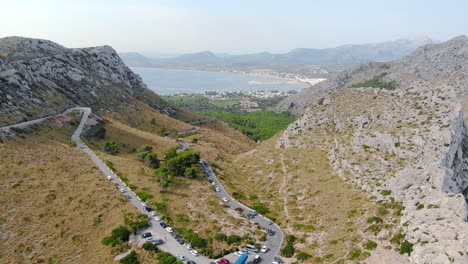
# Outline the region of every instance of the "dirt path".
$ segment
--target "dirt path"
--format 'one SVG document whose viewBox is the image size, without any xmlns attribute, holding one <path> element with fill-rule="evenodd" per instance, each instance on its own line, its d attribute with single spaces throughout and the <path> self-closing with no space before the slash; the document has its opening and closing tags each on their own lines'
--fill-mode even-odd
<svg viewBox="0 0 468 264">
<path fill-rule="evenodd" d="M 279 193 L 281 193 L 283 198 L 283 210 L 285 215 L 285 219 L 290 219 L 288 207 L 288 198 L 287 185 L 289 181 L 290 178 L 286 168 L 286 166 L 284 162 L 284 155 L 282 152 L 280 155 L 281 167 L 283 175 L 283 179 L 281 185 L 279 189 Z M 286 221 L 285 226 L 285 228 L 290 234 L 292 231 L 289 225 L 289 221 Z"/>
</svg>

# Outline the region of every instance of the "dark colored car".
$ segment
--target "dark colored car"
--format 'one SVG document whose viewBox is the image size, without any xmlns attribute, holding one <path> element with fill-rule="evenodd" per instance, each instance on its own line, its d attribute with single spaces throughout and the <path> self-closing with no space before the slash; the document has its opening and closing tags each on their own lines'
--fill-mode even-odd
<svg viewBox="0 0 468 264">
<path fill-rule="evenodd" d="M 179 244 L 184 244 L 185 242 L 185 240 L 181 238 L 178 238 L 177 241 Z"/>
<path fill-rule="evenodd" d="M 275 258 L 274 256 L 274 260 L 279 263 L 282 263 L 282 259 L 280 257 L 276 256 Z"/>
<path fill-rule="evenodd" d="M 140 236 L 143 238 L 151 237 L 153 235 L 149 232 L 145 232 L 147 233 L 144 233 Z"/>
<path fill-rule="evenodd" d="M 230 263 L 229 260 L 225 259 L 226 258 L 222 258 L 216 262 L 219 264 L 229 264 Z"/>
<path fill-rule="evenodd" d="M 270 236 L 274 236 L 275 235 L 275 231 L 274 231 L 271 229 L 267 229 L 268 235 Z"/>
<path fill-rule="evenodd" d="M 195 264 L 197 263 L 191 260 L 190 260 L 186 263 L 189 264 Z"/>
<path fill-rule="evenodd" d="M 175 239 L 179 239 L 180 238 L 177 234 L 176 232 L 173 232 L 169 234 Z"/>
<path fill-rule="evenodd" d="M 154 210 L 150 207 L 148 206 L 147 206 L 145 206 L 146 211 L 150 212 Z"/>
<path fill-rule="evenodd" d="M 160 226 L 164 228 L 166 228 L 168 225 L 164 222 L 160 222 Z"/>
</svg>

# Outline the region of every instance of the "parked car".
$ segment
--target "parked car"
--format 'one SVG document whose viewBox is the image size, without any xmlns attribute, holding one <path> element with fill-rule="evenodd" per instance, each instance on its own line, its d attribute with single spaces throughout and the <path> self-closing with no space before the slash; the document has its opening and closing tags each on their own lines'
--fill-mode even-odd
<svg viewBox="0 0 468 264">
<path fill-rule="evenodd" d="M 242 251 L 238 251 L 233 253 L 237 256 L 240 256 L 244 253 Z"/>
<path fill-rule="evenodd" d="M 195 256 L 198 256 L 199 255 L 198 251 L 193 249 L 193 250 L 190 251 L 191 254 Z"/>
<path fill-rule="evenodd" d="M 153 210 L 151 207 L 145 206 L 145 210 L 149 212 L 152 212 Z"/>
<path fill-rule="evenodd" d="M 177 239 L 181 238 L 180 237 L 175 231 L 169 234 L 173 237 L 173 238 L 177 240 Z"/>
<path fill-rule="evenodd" d="M 120 187 L 120 192 L 123 193 L 125 193 L 125 189 L 121 188 Z"/>
<path fill-rule="evenodd" d="M 259 255 L 255 255 L 254 260 L 253 258 L 253 263 L 259 263 L 261 259 Z"/>
<path fill-rule="evenodd" d="M 191 260 L 190 260 L 186 262 L 188 263 L 186 264 L 195 264 L 197 263 Z"/>
<path fill-rule="evenodd" d="M 265 245 L 263 245 L 261 249 L 262 254 L 263 253 L 266 253 L 268 251 L 268 247 Z"/>
<path fill-rule="evenodd" d="M 166 228 L 165 228 L 167 232 L 172 233 L 173 231 L 172 227 L 167 226 Z"/>
<path fill-rule="evenodd" d="M 217 186 L 215 189 L 215 192 L 220 192 L 220 190 Z"/>
<path fill-rule="evenodd" d="M 150 237 L 153 235 L 149 232 L 144 232 L 146 233 L 141 234 L 141 238 L 145 238 Z"/>
<path fill-rule="evenodd" d="M 151 215 L 154 216 L 158 215 L 157 214 L 155 211 L 151 211 Z"/>
<path fill-rule="evenodd" d="M 148 242 L 152 242 L 154 239 L 152 236 L 151 237 L 147 237 L 144 239 Z"/>
<path fill-rule="evenodd" d="M 226 258 L 222 258 L 218 260 L 217 263 L 218 264 L 229 264 L 230 263 L 229 260 L 225 259 Z"/>
<path fill-rule="evenodd" d="M 269 236 L 274 236 L 275 235 L 275 231 L 274 231 L 271 229 L 267 229 L 267 232 Z"/>
<path fill-rule="evenodd" d="M 222 199 L 224 202 L 228 202 L 230 200 L 226 197 L 222 197 L 224 198 Z"/>
<path fill-rule="evenodd" d="M 245 210 L 243 208 L 239 207 L 238 207 L 234 209 L 237 211 L 242 212 Z"/>
<path fill-rule="evenodd" d="M 192 250 L 193 248 L 189 243 L 185 243 L 184 246 L 186 248 L 189 250 Z"/>
<path fill-rule="evenodd" d="M 267 221 L 268 225 L 272 225 L 274 223 L 270 220 Z"/>
<path fill-rule="evenodd" d="M 210 183 L 214 186 L 216 185 L 216 182 L 212 181 L 214 182 Z"/>
<path fill-rule="evenodd" d="M 141 202 L 141 204 L 144 208 L 145 207 L 148 205 L 144 202 Z"/>
<path fill-rule="evenodd" d="M 127 195 L 124 196 L 128 199 L 131 199 L 131 196 L 127 194 Z"/>
<path fill-rule="evenodd" d="M 160 216 L 156 216 L 153 218 L 157 221 L 161 221 L 161 217 Z"/>
<path fill-rule="evenodd" d="M 181 255 L 183 254 L 179 254 L 175 257 L 179 260 L 184 261 L 185 260 L 185 256 Z"/>
<path fill-rule="evenodd" d="M 183 245 L 185 242 L 185 240 L 181 238 L 178 238 L 177 241 L 178 243 Z"/>
<path fill-rule="evenodd" d="M 161 239 L 152 239 L 154 240 L 150 242 L 154 244 L 156 245 L 159 245 L 164 243 L 165 242 Z"/>
<path fill-rule="evenodd" d="M 164 222 L 160 222 L 160 226 L 164 228 L 168 227 L 166 226 L 168 225 Z"/>
<path fill-rule="evenodd" d="M 112 180 L 113 177 L 110 175 L 108 176 L 107 177 L 108 180 Z"/>
<path fill-rule="evenodd" d="M 282 263 L 282 259 L 280 257 L 276 256 L 274 258 L 275 262 L 280 263 Z"/>
</svg>

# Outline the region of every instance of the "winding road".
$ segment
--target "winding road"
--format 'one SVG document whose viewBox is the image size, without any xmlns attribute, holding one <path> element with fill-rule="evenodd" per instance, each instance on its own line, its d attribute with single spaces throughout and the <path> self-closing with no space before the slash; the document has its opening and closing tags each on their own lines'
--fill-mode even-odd
<svg viewBox="0 0 468 264">
<path fill-rule="evenodd" d="M 185 256 L 186 260 L 191 260 L 197 263 L 207 264 L 215 261 L 201 255 L 197 256 L 193 256 L 185 247 L 177 242 L 154 218 L 144 207 L 139 197 L 123 182 L 117 177 L 111 169 L 107 167 L 105 163 L 81 140 L 80 136 L 91 112 L 91 109 L 87 107 L 76 107 L 65 110 L 62 114 L 73 112 L 81 112 L 82 116 L 80 123 L 71 137 L 72 140 L 76 142 L 76 146 L 86 153 L 108 180 L 112 181 L 121 192 L 128 197 L 129 202 L 138 209 L 139 212 L 148 216 L 150 220 L 150 228 L 141 232 L 150 232 L 156 237 L 165 240 L 164 244 L 157 246 L 160 250 L 168 252 L 175 256 L 181 254 Z M 259 254 L 262 259 L 261 263 L 272 263 L 279 252 L 284 239 L 284 235 L 279 226 L 263 216 L 258 215 L 250 219 L 265 229 L 271 229 L 276 233 L 272 236 L 267 236 L 266 244 L 269 250 L 265 253 L 255 253 L 249 252 L 249 258 L 248 263 L 253 260 L 254 255 Z M 240 207 L 244 209 L 243 212 L 246 216 L 251 209 L 235 200 L 228 194 L 214 173 L 207 161 L 201 159 L 200 165 L 207 178 L 214 182 L 216 186 L 220 191 L 215 193 L 221 198 L 227 197 L 229 200 L 226 204 L 234 209 Z M 41 123 L 51 116 L 42 118 L 0 128 L 5 131 L 15 128 L 25 128 L 31 125 Z M 189 145 L 184 140 L 179 140 L 179 151 L 186 149 Z M 224 257 L 234 263 L 238 256 L 232 253 Z M 139 237 L 135 237 L 134 240 L 142 242 Z"/>
</svg>

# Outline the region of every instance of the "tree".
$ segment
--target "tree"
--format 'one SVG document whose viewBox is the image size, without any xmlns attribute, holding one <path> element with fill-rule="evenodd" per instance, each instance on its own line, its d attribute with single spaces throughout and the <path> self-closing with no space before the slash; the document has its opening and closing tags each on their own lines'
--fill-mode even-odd
<svg viewBox="0 0 468 264">
<path fill-rule="evenodd" d="M 147 251 L 152 251 L 157 252 L 159 251 L 155 244 L 154 244 L 150 242 L 145 242 L 142 246 L 143 249 Z"/>
<path fill-rule="evenodd" d="M 103 151 L 111 154 L 114 155 L 118 153 L 119 153 L 120 149 L 120 145 L 113 141 L 107 141 L 103 143 L 102 148 Z"/>
<path fill-rule="evenodd" d="M 177 156 L 177 148 L 173 147 L 175 148 L 171 148 L 165 152 L 165 154 L 164 158 L 167 160 L 172 158 L 176 156 Z"/>
<path fill-rule="evenodd" d="M 160 167 L 160 162 L 158 158 L 156 153 L 150 152 L 152 153 L 148 153 L 145 158 L 145 162 L 148 167 L 155 169 Z"/>
<path fill-rule="evenodd" d="M 130 232 L 127 228 L 123 226 L 120 226 L 112 230 L 112 238 L 113 236 L 116 240 L 120 240 L 124 242 L 125 242 L 129 240 Z"/>
</svg>

